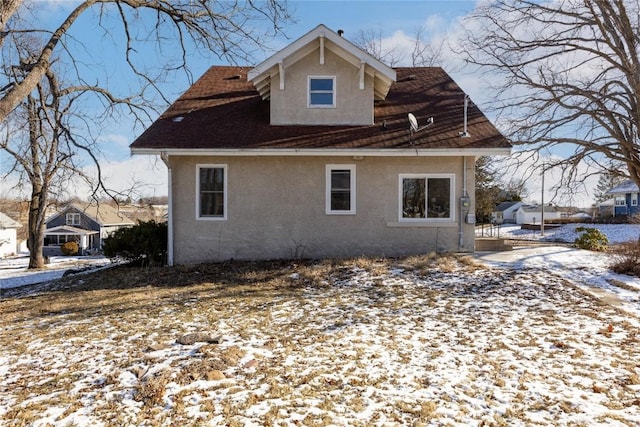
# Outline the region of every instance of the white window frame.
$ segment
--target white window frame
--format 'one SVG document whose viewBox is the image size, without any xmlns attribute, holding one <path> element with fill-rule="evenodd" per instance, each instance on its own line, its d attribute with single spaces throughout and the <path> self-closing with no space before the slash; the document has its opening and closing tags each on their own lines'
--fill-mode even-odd
<svg viewBox="0 0 640 427">
<path fill-rule="evenodd" d="M 336 76 L 308 76 L 307 83 L 307 108 L 336 108 L 336 101 L 337 97 L 336 94 L 337 90 L 336 85 Z M 328 79 L 332 80 L 333 91 L 314 91 L 314 93 L 332 93 L 332 105 L 324 104 L 311 104 L 311 93 L 312 95 L 311 86 L 311 81 L 314 79 Z"/>
<path fill-rule="evenodd" d="M 615 206 L 626 206 L 626 197 L 624 196 L 616 196 L 615 199 Z"/>
<path fill-rule="evenodd" d="M 447 223 L 455 221 L 456 215 L 455 178 L 455 174 L 424 174 L 409 173 L 405 174 L 400 174 L 398 182 L 398 222 L 435 223 L 447 222 Z M 425 191 L 427 191 L 429 179 L 443 178 L 451 180 L 449 189 L 450 193 L 449 202 L 449 208 L 450 216 L 441 218 L 428 217 L 427 206 L 425 206 L 425 218 L 407 218 L 403 217 L 403 193 L 404 189 L 403 182 L 404 179 L 425 179 Z M 425 197 L 425 203 L 428 203 L 428 193 Z"/>
<path fill-rule="evenodd" d="M 65 220 L 65 225 L 72 226 L 79 226 L 80 224 L 81 219 L 80 217 L 80 213 L 76 213 L 70 212 L 71 213 L 66 213 Z"/>
<path fill-rule="evenodd" d="M 218 221 L 227 219 L 228 203 L 227 205 L 228 191 L 228 179 L 227 164 L 196 164 L 195 205 L 195 210 L 196 220 L 207 220 Z M 223 169 L 223 216 L 202 216 L 200 213 L 200 170 L 203 169 L 215 169 L 213 168 Z"/>
<path fill-rule="evenodd" d="M 631 206 L 638 206 L 638 193 L 632 193 L 631 196 Z"/>
<path fill-rule="evenodd" d="M 356 215 L 356 168 L 355 164 L 326 164 L 326 188 L 325 197 L 326 215 Z M 331 193 L 332 189 L 331 182 L 331 175 L 334 170 L 350 170 L 350 210 L 331 210 Z"/>
</svg>

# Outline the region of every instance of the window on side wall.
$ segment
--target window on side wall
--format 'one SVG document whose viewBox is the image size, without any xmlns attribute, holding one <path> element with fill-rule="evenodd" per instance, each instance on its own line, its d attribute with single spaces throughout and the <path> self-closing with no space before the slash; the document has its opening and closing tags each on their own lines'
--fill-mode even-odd
<svg viewBox="0 0 640 427">
<path fill-rule="evenodd" d="M 615 199 L 615 205 L 618 206 L 626 206 L 626 200 L 624 196 L 616 196 Z"/>
<path fill-rule="evenodd" d="M 404 221 L 427 222 L 450 221 L 454 219 L 454 176 L 451 174 L 402 174 L 399 180 L 399 192 L 400 196 L 399 205 L 400 209 L 399 220 Z"/>
<path fill-rule="evenodd" d="M 638 194 L 636 193 L 631 195 L 631 205 L 634 206 L 638 206 Z"/>
<path fill-rule="evenodd" d="M 80 214 L 78 213 L 67 213 L 66 216 L 66 225 L 75 226 L 79 226 L 80 224 Z"/>
<path fill-rule="evenodd" d="M 336 104 L 336 97 L 335 84 L 336 80 L 334 76 L 329 77 L 323 76 L 310 76 L 308 79 L 308 108 L 335 108 Z"/>
<path fill-rule="evenodd" d="M 356 174 L 355 165 L 334 164 L 326 166 L 326 214 L 356 214 Z"/>
<path fill-rule="evenodd" d="M 227 193 L 227 169 L 226 165 L 197 165 L 196 178 L 196 219 L 201 219 L 222 220 L 226 219 Z"/>
</svg>

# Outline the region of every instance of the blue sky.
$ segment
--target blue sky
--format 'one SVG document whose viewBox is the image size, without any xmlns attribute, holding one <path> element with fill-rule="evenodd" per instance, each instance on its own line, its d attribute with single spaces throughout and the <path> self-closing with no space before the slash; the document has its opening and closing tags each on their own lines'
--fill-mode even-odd
<svg viewBox="0 0 640 427">
<path fill-rule="evenodd" d="M 454 39 L 459 27 L 459 20 L 474 9 L 476 1 L 449 0 L 393 1 L 360 0 L 354 1 L 289 1 L 290 13 L 295 21 L 284 28 L 288 37 L 269 40 L 269 48 L 276 50 L 301 36 L 319 24 L 323 24 L 334 30 L 343 29 L 347 39 L 353 39 L 359 31 L 368 29 L 381 30 L 388 45 L 408 50 L 417 28 L 422 27 L 425 31 L 426 39 L 438 42 Z M 160 161 L 150 156 L 131 157 L 128 146 L 144 128 L 134 126 L 129 117 L 123 116 L 101 130 L 98 140 L 102 148 L 103 160 L 102 166 L 111 187 L 124 189 L 141 180 L 145 184 L 136 192 L 147 195 L 166 195 L 166 169 Z M 115 28 L 108 34 L 96 31 L 97 13 L 89 11 L 74 27 L 72 34 L 81 42 L 87 56 L 85 67 L 124 91 L 133 82 L 122 74 L 123 58 L 121 27 L 113 27 L 113 23 L 102 21 L 103 26 Z M 480 76 L 464 69 L 459 59 L 445 46 L 440 64 L 481 108 L 492 100 L 483 88 Z M 39 2 L 33 12 L 33 17 L 51 26 L 57 26 L 77 2 L 55 0 Z M 205 72 L 208 67 L 223 62 L 210 55 L 204 55 L 195 49 L 189 57 L 192 78 L 196 79 Z M 163 90 L 171 102 L 189 87 L 189 79 L 179 73 Z M 167 60 L 167 52 L 137 52 L 149 62 Z M 272 52 L 266 52 L 256 59 L 256 63 Z M 145 33 L 148 29 L 138 28 L 138 32 Z M 533 194 L 538 188 L 530 188 Z M 406 62 L 397 65 L 411 65 Z"/>
</svg>

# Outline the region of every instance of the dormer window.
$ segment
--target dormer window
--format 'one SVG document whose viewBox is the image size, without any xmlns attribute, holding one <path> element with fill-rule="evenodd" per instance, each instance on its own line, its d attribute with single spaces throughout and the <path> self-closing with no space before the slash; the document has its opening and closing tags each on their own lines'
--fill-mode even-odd
<svg viewBox="0 0 640 427">
<path fill-rule="evenodd" d="M 308 108 L 336 108 L 335 76 L 310 76 L 308 79 Z"/>
<path fill-rule="evenodd" d="M 71 226 L 79 226 L 80 224 L 80 214 L 78 213 L 67 213 L 66 216 L 66 222 L 65 220 L 66 225 Z"/>
</svg>

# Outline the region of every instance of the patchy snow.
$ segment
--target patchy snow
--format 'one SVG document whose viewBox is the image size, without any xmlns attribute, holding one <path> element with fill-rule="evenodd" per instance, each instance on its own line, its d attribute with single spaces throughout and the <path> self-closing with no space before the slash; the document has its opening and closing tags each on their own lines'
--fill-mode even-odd
<svg viewBox="0 0 640 427">
<path fill-rule="evenodd" d="M 506 252 L 477 254 L 475 258 L 489 268 L 476 268 L 461 261 L 438 267 L 391 261 L 364 266 L 355 263 L 327 270 L 292 267 L 280 278 L 286 284 L 272 289 L 262 284 L 218 285 L 210 283 L 68 293 L 57 299 L 45 293 L 26 299 L 7 300 L 0 307 L 9 320 L 0 331 L 0 422 L 39 426 L 96 425 L 393 426 L 539 425 L 640 426 L 640 279 L 612 273 L 608 268 L 613 256 L 562 246 L 538 246 Z M 182 334 L 207 330 L 223 337 L 221 344 L 178 345 L 175 340 Z M 607 232 L 611 241 L 636 232 L 634 226 L 622 231 L 615 227 Z M 44 307 L 28 312 L 35 303 Z"/>
<path fill-rule="evenodd" d="M 580 227 L 591 228 L 596 228 L 606 235 L 610 244 L 617 244 L 632 241 L 637 241 L 640 237 L 640 224 L 579 224 L 567 224 L 557 228 L 545 228 L 543 236 L 539 230 L 529 230 L 523 229 L 518 225 L 505 225 L 485 228 L 484 232 L 486 236 L 490 236 L 520 240 L 538 240 L 552 242 L 557 242 L 574 243 L 576 238 L 580 236 L 581 232 L 576 232 L 576 228 Z M 482 234 L 479 228 L 476 233 L 478 235 Z"/>
<path fill-rule="evenodd" d="M 0 260 L 0 290 L 13 288 L 40 283 L 52 281 L 61 278 L 66 271 L 72 269 L 96 268 L 110 265 L 111 263 L 109 259 L 102 256 L 58 256 L 50 257 L 50 263 L 46 265 L 44 269 L 40 270 L 28 270 L 29 259 L 27 255 L 21 257 L 9 258 Z"/>
</svg>

